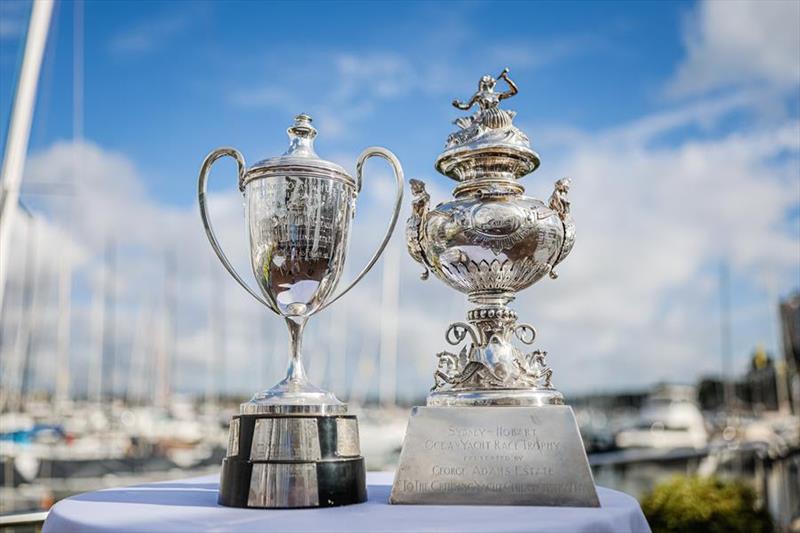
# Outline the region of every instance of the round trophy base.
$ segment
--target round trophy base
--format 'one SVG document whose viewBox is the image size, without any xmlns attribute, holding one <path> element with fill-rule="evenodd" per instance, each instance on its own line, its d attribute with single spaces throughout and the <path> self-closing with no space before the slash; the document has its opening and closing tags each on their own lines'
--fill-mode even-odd
<svg viewBox="0 0 800 533">
<path fill-rule="evenodd" d="M 480 406 L 533 406 L 564 405 L 563 395 L 555 389 L 472 389 L 470 390 L 453 390 L 432 392 L 427 399 L 427 406 L 432 407 Z"/>
<path fill-rule="evenodd" d="M 223 460 L 218 503 L 225 506 L 256 508 L 297 508 L 338 506 L 364 502 L 367 498 L 365 462 L 360 453 L 357 419 L 354 415 L 320 416 L 299 413 L 295 415 L 240 414 L 233 417 L 230 428 L 227 457 Z"/>
<path fill-rule="evenodd" d="M 347 405 L 336 398 L 334 394 L 316 386 L 305 379 L 296 379 L 288 377 L 271 388 L 257 393 L 247 402 L 240 405 L 240 414 L 288 414 L 331 415 L 343 415 L 347 413 Z"/>
</svg>

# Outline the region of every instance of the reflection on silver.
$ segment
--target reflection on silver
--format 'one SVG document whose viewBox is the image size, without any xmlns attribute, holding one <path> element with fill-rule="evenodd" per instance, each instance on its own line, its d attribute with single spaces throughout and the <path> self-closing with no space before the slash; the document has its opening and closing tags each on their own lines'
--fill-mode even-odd
<svg viewBox="0 0 800 533">
<path fill-rule="evenodd" d="M 315 461 L 321 459 L 321 455 L 317 421 L 317 418 L 262 418 L 256 420 L 255 424 L 250 456 L 251 461 L 285 460 L 308 461 Z"/>
<path fill-rule="evenodd" d="M 253 466 L 247 505 L 251 507 L 266 507 L 271 508 L 294 507 L 313 507 L 319 505 L 319 496 L 316 467 L 316 463 L 257 463 Z"/>
<path fill-rule="evenodd" d="M 336 454 L 340 457 L 356 457 L 360 455 L 360 446 L 357 419 L 353 418 L 336 418 L 337 438 L 337 443 Z"/>
<path fill-rule="evenodd" d="M 265 460 L 269 457 L 271 441 L 273 419 L 267 418 L 255 420 L 253 437 L 250 452 L 250 460 Z"/>
<path fill-rule="evenodd" d="M 266 463 L 257 463 L 252 465 L 252 471 L 250 481 L 250 485 L 247 505 L 250 507 L 259 507 L 264 506 L 266 491 Z"/>
<path fill-rule="evenodd" d="M 240 405 L 240 414 L 260 414 L 283 415 L 290 415 L 299 416 L 304 415 L 325 416 L 342 415 L 347 414 L 347 404 L 307 404 L 303 405 L 299 404 L 273 404 L 257 403 L 250 401 Z"/>
<path fill-rule="evenodd" d="M 346 293 L 372 268 L 387 244 L 398 217 L 403 191 L 403 173 L 397 158 L 386 149 L 375 147 L 366 149 L 357 159 L 355 180 L 338 165 L 319 158 L 314 149 L 315 130 L 310 115 L 300 114 L 288 131 L 291 146 L 283 155 L 261 161 L 248 169 L 241 154 L 233 148 L 218 149 L 207 156 L 201 168 L 198 186 L 198 196 L 201 215 L 211 246 L 227 270 L 254 298 L 285 319 L 290 335 L 290 361 L 285 379 L 270 389 L 258 393 L 240 409 L 242 413 L 268 413 L 283 414 L 299 411 L 308 414 L 343 414 L 347 408 L 331 393 L 312 385 L 307 378 L 301 359 L 302 335 L 308 318 Z M 334 292 L 343 272 L 356 198 L 361 189 L 363 166 L 367 159 L 377 156 L 388 161 L 394 172 L 396 184 L 396 198 L 388 227 L 376 252 L 352 282 L 335 296 Z M 219 245 L 207 212 L 206 193 L 208 174 L 214 162 L 225 155 L 238 161 L 239 187 L 244 196 L 250 243 L 251 266 L 259 288 L 258 292 L 252 289 L 235 270 Z"/>
<path fill-rule="evenodd" d="M 466 294 L 475 307 L 468 312 L 468 321 L 452 323 L 445 334 L 449 344 L 462 347 L 458 352 L 440 351 L 428 406 L 474 405 L 542 405 L 563 403 L 563 396 L 551 385 L 552 372 L 546 362 L 547 352 L 542 350 L 524 351 L 511 342 L 515 339 L 524 346 L 533 344 L 536 333 L 531 325 L 517 323 L 517 313 L 508 307 L 518 293 L 546 276 L 557 277 L 553 269 L 571 252 L 576 233 L 567 195 L 571 181 L 567 178 L 558 181 L 548 204 L 523 194 L 525 189 L 517 180 L 539 167 L 539 157 L 531 148 L 528 136 L 512 123 L 517 112 L 499 108 L 501 101 L 517 94 L 518 90 L 505 69 L 497 78 L 482 76 L 477 91 L 468 102 L 453 101 L 453 106 L 466 111 L 477 105 L 477 111 L 456 121 L 459 130 L 448 137 L 445 150 L 436 161 L 436 170 L 459 182 L 453 192 L 454 199 L 430 209 L 430 198 L 422 181 L 410 180 L 413 195 L 412 214 L 405 225 L 409 254 L 424 267 L 422 278 L 426 280 L 429 271 L 449 286 Z M 502 79 L 509 88 L 503 92 L 495 92 L 497 81 Z"/>
<path fill-rule="evenodd" d="M 238 455 L 239 451 L 239 442 L 240 420 L 237 418 L 233 418 L 230 425 L 229 434 L 229 438 L 227 448 L 227 457 Z"/>
</svg>

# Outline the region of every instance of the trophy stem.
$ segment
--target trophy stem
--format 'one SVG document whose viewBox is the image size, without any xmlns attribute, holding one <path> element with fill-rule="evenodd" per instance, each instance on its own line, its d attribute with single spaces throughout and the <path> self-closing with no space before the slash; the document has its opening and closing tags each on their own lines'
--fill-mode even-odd
<svg viewBox="0 0 800 533">
<path fill-rule="evenodd" d="M 304 329 L 308 318 L 304 316 L 295 316 L 293 317 L 286 317 L 286 321 L 289 331 L 289 343 L 290 359 L 287 370 L 286 380 L 295 383 L 307 383 L 307 376 L 302 361 L 302 338 Z"/>
</svg>

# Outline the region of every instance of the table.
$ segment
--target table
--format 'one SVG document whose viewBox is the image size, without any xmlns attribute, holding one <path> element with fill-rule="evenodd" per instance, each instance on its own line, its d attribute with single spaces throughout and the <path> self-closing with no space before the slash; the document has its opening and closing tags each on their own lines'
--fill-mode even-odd
<svg viewBox="0 0 800 533">
<path fill-rule="evenodd" d="M 426 506 L 389 505 L 388 500 L 393 476 L 392 472 L 378 472 L 367 475 L 369 501 L 363 504 L 324 509 L 274 510 L 228 508 L 217 505 L 218 476 L 210 476 L 109 489 L 77 495 L 59 502 L 52 508 L 43 528 L 44 533 L 96 532 L 101 531 L 154 533 L 158 532 L 277 531 L 310 532 L 315 531 L 338 532 L 506 532 L 650 532 L 649 528 L 637 501 L 628 494 L 597 486 L 601 508 L 524 507 L 498 506 Z"/>
</svg>

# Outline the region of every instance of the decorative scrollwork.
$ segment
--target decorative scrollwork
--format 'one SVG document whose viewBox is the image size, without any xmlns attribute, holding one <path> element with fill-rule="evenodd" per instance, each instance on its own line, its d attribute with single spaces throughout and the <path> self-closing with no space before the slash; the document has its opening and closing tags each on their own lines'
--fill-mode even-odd
<svg viewBox="0 0 800 533">
<path fill-rule="evenodd" d="M 536 330 L 532 325 L 528 324 L 518 324 L 514 330 L 514 334 L 517 339 L 524 344 L 528 345 L 532 345 L 536 337 Z"/>
<path fill-rule="evenodd" d="M 448 328 L 445 335 L 445 338 L 448 343 L 455 346 L 461 343 L 466 337 L 469 334 L 473 343 L 479 346 L 480 342 L 480 335 L 473 325 L 463 322 L 453 322 Z"/>
<path fill-rule="evenodd" d="M 458 354 L 444 351 L 437 354 L 438 362 L 434 377 L 434 384 L 431 390 L 436 392 L 495 389 L 552 389 L 551 381 L 552 371 L 546 364 L 546 352 L 539 349 L 526 354 L 511 342 L 513 336 L 524 345 L 533 345 L 537 335 L 535 328 L 528 323 L 516 324 L 516 313 L 504 306 L 486 306 L 470 310 L 468 322 L 453 322 L 448 328 L 445 335 L 447 342 L 454 346 L 464 343 Z"/>
</svg>

